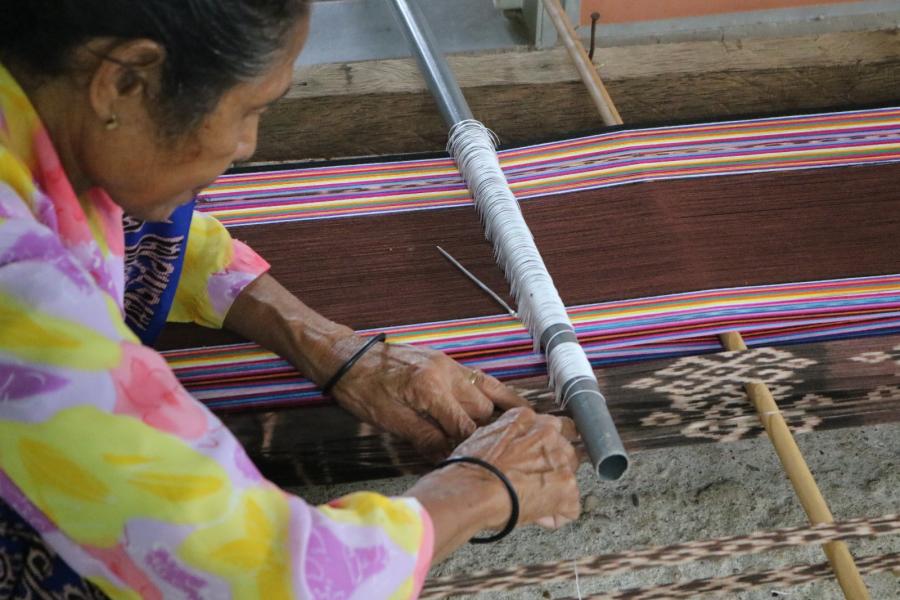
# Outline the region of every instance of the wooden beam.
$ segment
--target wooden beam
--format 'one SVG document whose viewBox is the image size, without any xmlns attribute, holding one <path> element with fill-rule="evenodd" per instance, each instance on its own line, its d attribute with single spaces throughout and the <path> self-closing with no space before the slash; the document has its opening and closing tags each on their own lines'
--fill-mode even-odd
<svg viewBox="0 0 900 600">
<path fill-rule="evenodd" d="M 751 39 L 723 42 L 691 42 L 600 48 L 594 58 L 625 121 L 631 124 L 697 121 L 754 114 L 787 113 L 826 108 L 843 108 L 900 101 L 900 37 L 897 30 L 834 33 L 808 37 Z M 298 71 L 292 91 L 263 119 L 256 161 L 277 161 L 434 151 L 443 149 L 447 133 L 413 60 L 384 60 L 322 65 Z M 601 128 L 601 123 L 563 48 L 538 51 L 523 50 L 472 55 L 454 55 L 448 59 L 477 117 L 497 132 L 504 144 L 520 144 Z"/>
</svg>

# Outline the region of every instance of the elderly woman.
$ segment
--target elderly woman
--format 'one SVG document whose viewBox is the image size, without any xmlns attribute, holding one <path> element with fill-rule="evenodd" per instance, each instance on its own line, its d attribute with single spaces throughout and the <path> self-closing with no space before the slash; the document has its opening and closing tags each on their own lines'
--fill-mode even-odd
<svg viewBox="0 0 900 600">
<path fill-rule="evenodd" d="M 312 311 L 266 274 L 267 264 L 212 219 L 192 212 L 192 198 L 230 164 L 252 155 L 260 115 L 290 87 L 293 65 L 306 37 L 308 20 L 303 0 L 0 0 L 0 463 L 0 597 L 218 597 L 407 598 L 416 596 L 431 561 L 445 556 L 480 530 L 532 523 L 553 527 L 578 517 L 572 422 L 535 414 L 497 380 L 466 370 L 442 354 L 363 340 Z M 166 318 L 232 329 L 280 353 L 319 384 L 331 380 L 335 400 L 364 419 L 409 438 L 426 453 L 445 456 L 457 442 L 451 463 L 428 474 L 399 499 L 359 492 L 314 508 L 263 479 L 231 434 L 180 386 L 163 359 L 148 346 Z M 486 425 L 495 408 L 511 409 L 492 425 Z"/>
</svg>

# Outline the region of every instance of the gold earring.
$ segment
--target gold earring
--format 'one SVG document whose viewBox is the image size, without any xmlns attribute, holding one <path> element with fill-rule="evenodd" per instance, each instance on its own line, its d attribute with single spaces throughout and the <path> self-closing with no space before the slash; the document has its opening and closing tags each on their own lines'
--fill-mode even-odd
<svg viewBox="0 0 900 600">
<path fill-rule="evenodd" d="M 119 121 L 117 116 L 114 112 L 105 122 L 105 130 L 110 131 L 117 129 L 119 125 Z"/>
</svg>

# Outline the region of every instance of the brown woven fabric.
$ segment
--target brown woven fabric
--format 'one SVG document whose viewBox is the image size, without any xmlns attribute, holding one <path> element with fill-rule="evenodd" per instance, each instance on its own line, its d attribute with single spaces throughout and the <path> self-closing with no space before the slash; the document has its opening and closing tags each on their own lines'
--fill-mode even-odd
<svg viewBox="0 0 900 600">
<path fill-rule="evenodd" d="M 521 205 L 563 300 L 569 305 L 705 289 L 894 273 L 900 263 L 900 201 L 896 193 L 900 164 L 648 183 L 530 200 Z M 900 336 L 681 358 L 606 369 L 597 373 L 623 439 L 630 450 L 743 439 L 762 434 L 741 384 L 758 375 L 767 382 L 794 432 L 900 420 Z M 445 262 L 433 246 L 445 247 L 494 290 L 508 289 L 473 208 L 453 209 L 239 228 L 232 231 L 272 262 L 274 275 L 313 308 L 356 329 L 496 314 L 497 307 Z M 225 416 L 225 423 L 236 433 L 266 475 L 280 484 L 340 482 L 422 471 L 428 466 L 407 446 L 357 421 L 333 405 Z M 859 522 L 820 529 L 802 528 L 582 559 L 581 574 L 623 570 L 873 534 L 872 523 Z M 794 585 L 830 575 L 824 563 L 620 592 L 598 598 L 693 598 L 709 592 L 732 593 L 760 585 Z M 504 589 L 573 575 L 571 562 L 464 576 L 469 583 L 429 583 L 429 593 Z M 170 348 L 237 341 L 227 334 L 184 327 L 168 330 L 159 347 Z M 544 379 L 535 378 L 514 383 L 541 411 L 555 411 Z M 897 554 L 857 560 L 862 573 L 898 565 Z M 892 515 L 882 526 L 895 532 L 897 517 Z"/>
<path fill-rule="evenodd" d="M 654 182 L 529 200 L 521 205 L 564 301 L 573 304 L 712 288 L 892 273 L 900 266 L 900 198 L 896 193 L 900 164 Z M 358 328 L 497 314 L 498 308 L 442 258 L 433 246 L 442 245 L 496 291 L 508 289 L 473 208 L 464 208 L 235 228 L 231 233 L 251 244 L 273 263 L 273 274 L 307 303 L 332 318 Z M 598 374 L 623 438 L 631 450 L 746 438 L 761 432 L 738 379 L 723 374 L 760 357 L 759 353 L 741 357 L 719 355 L 692 360 L 666 361 L 606 369 Z M 350 481 L 421 471 L 428 467 L 408 447 L 356 421 L 334 406 L 227 415 L 226 420 L 267 475 L 284 484 Z M 803 431 L 900 419 L 898 380 L 893 362 L 860 363 L 852 355 L 867 352 L 894 354 L 895 340 L 784 348 L 787 380 L 770 383 L 790 423 Z M 182 326 L 165 334 L 161 347 L 184 347 L 237 340 L 228 334 Z M 542 378 L 512 382 L 544 410 L 553 410 Z M 688 401 L 677 401 L 670 391 L 681 379 L 695 390 Z"/>
<path fill-rule="evenodd" d="M 800 345 L 652 361 L 596 371 L 625 444 L 631 451 L 702 443 L 725 442 L 755 437 L 763 434 L 758 419 L 742 388 L 744 381 L 758 376 L 766 380 L 793 432 L 831 429 L 900 420 L 900 336 Z M 289 485 L 351 481 L 386 477 L 425 471 L 430 466 L 407 445 L 364 424 L 334 405 L 221 415 L 247 448 L 264 473 L 278 483 Z M 515 385 L 540 411 L 551 412 L 558 410 L 543 377 L 516 381 Z"/>
<path fill-rule="evenodd" d="M 788 587 L 800 585 L 831 576 L 830 565 L 826 562 L 810 565 L 799 565 L 763 571 L 744 573 L 727 577 L 702 579 L 681 583 L 673 583 L 645 588 L 637 588 L 608 593 L 604 593 L 587 596 L 581 598 L 567 597 L 558 600 L 669 600 L 692 599 L 714 594 L 718 597 L 732 597 L 736 593 L 764 586 L 771 587 Z M 861 574 L 871 574 L 886 571 L 900 567 L 900 553 L 890 553 L 878 556 L 863 557 L 855 560 Z"/>
<path fill-rule="evenodd" d="M 798 546 L 900 533 L 900 515 L 893 514 L 874 518 L 858 518 L 837 523 L 779 529 L 771 531 L 755 532 L 749 535 L 724 537 L 596 556 L 502 569 L 489 570 L 431 579 L 426 582 L 421 598 L 436 598 L 451 594 L 467 594 L 480 592 L 509 590 L 573 578 L 576 568 L 580 577 L 607 576 L 633 570 L 676 565 L 699 560 L 713 560 Z"/>
<path fill-rule="evenodd" d="M 577 304 L 714 288 L 894 273 L 900 263 L 900 246 L 896 243 L 900 222 L 900 198 L 896 193 L 900 164 L 654 182 L 527 200 L 521 207 L 564 302 Z M 508 288 L 473 207 L 234 228 L 234 236 L 246 241 L 272 263 L 272 273 L 304 301 L 327 316 L 355 328 L 363 328 L 496 314 L 499 308 L 447 263 L 434 247 L 440 244 L 494 290 L 505 292 Z M 173 328 L 164 338 L 160 347 L 198 346 L 204 343 L 235 339 L 225 334 L 193 328 Z"/>
</svg>

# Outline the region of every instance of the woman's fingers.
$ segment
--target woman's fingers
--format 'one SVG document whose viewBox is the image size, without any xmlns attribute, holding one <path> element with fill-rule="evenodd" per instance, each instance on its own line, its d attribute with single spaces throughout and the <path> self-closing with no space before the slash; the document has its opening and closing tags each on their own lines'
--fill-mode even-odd
<svg viewBox="0 0 900 600">
<path fill-rule="evenodd" d="M 475 434 L 456 448 L 454 455 L 470 455 L 496 462 L 495 466 L 503 470 L 511 467 L 515 468 L 522 459 L 518 456 L 508 455 L 508 448 L 510 441 L 515 441 L 531 429 L 536 417 L 535 413 L 529 408 L 517 408 L 506 412 L 498 419 L 492 423 L 477 430 Z"/>
<path fill-rule="evenodd" d="M 528 407 L 530 403 L 510 388 L 492 376 L 485 374 L 476 381 L 476 386 L 480 389 L 493 405 L 503 410 L 507 410 L 518 407 Z"/>
<path fill-rule="evenodd" d="M 575 520 L 575 519 L 566 518 L 558 515 L 543 517 L 535 521 L 535 524 L 547 529 L 557 529 Z"/>
<path fill-rule="evenodd" d="M 440 460 L 447 456 L 452 449 L 453 444 L 444 431 L 430 419 L 405 406 L 399 406 L 391 415 L 392 431 L 410 442 L 422 456 L 433 462 Z"/>
<path fill-rule="evenodd" d="M 570 443 L 561 435 L 563 425 L 559 418 L 549 415 L 541 414 L 536 416 L 533 426 L 530 429 L 523 437 L 523 445 L 527 448 L 532 448 L 536 449 L 543 448 L 549 450 L 561 445 Z"/>
<path fill-rule="evenodd" d="M 575 423 L 571 418 L 567 417 L 557 417 L 561 423 L 561 433 L 569 442 L 577 442 L 580 438 Z"/>
<path fill-rule="evenodd" d="M 528 402 L 522 398 L 518 394 L 495 378 L 477 369 L 469 369 L 458 364 L 454 363 L 463 377 L 457 378 L 455 387 L 458 392 L 457 398 L 472 419 L 481 424 L 487 424 L 493 415 L 495 407 L 504 410 L 519 407 L 529 407 Z"/>
<path fill-rule="evenodd" d="M 572 472 L 576 472 L 580 463 L 575 450 L 567 441 L 565 444 L 561 444 L 551 449 L 547 453 L 548 461 L 554 470 L 564 468 L 571 470 Z"/>
<path fill-rule="evenodd" d="M 494 404 L 483 392 L 479 386 L 479 382 L 482 376 L 476 371 L 465 370 L 460 372 L 466 377 L 457 377 L 454 382 L 455 398 L 470 417 L 481 426 L 489 423 L 494 413 Z"/>
<path fill-rule="evenodd" d="M 553 529 L 557 528 L 556 521 L 557 523 L 557 516 L 547 516 L 546 517 L 542 517 L 536 520 L 535 524 L 543 528 L 548 529 Z"/>
<path fill-rule="evenodd" d="M 538 418 L 537 412 L 528 407 L 516 407 L 505 412 L 495 423 L 500 427 L 504 427 L 508 425 L 513 425 L 516 429 L 517 433 L 521 435 L 531 430 Z"/>
<path fill-rule="evenodd" d="M 579 453 L 579 449 L 575 447 L 574 443 L 580 440 L 574 421 L 567 417 L 558 417 L 560 438 L 557 442 L 558 447 L 567 465 L 568 465 L 574 473 L 578 468 L 583 459 L 582 455 Z"/>
<path fill-rule="evenodd" d="M 552 420 L 552 429 L 559 434 L 557 439 L 547 438 L 546 444 L 550 447 L 556 448 L 555 452 L 559 453 L 552 466 L 555 468 L 561 464 L 565 464 L 573 471 L 577 471 L 578 467 L 586 458 L 586 452 L 581 444 L 576 448 L 574 443 L 580 440 L 574 421 L 567 417 L 553 417 L 549 415 L 541 415 Z"/>
<path fill-rule="evenodd" d="M 521 489 L 520 497 L 531 499 L 534 505 L 529 506 L 530 502 L 526 499 L 522 523 L 533 522 L 546 527 L 555 528 L 578 518 L 580 511 L 580 498 L 575 473 L 565 465 L 555 470 L 532 475 L 527 483 L 528 489 Z"/>
<path fill-rule="evenodd" d="M 466 439 L 474 433 L 478 426 L 457 401 L 451 395 L 434 397 L 425 412 L 437 423 L 449 438 L 458 442 Z"/>
</svg>

